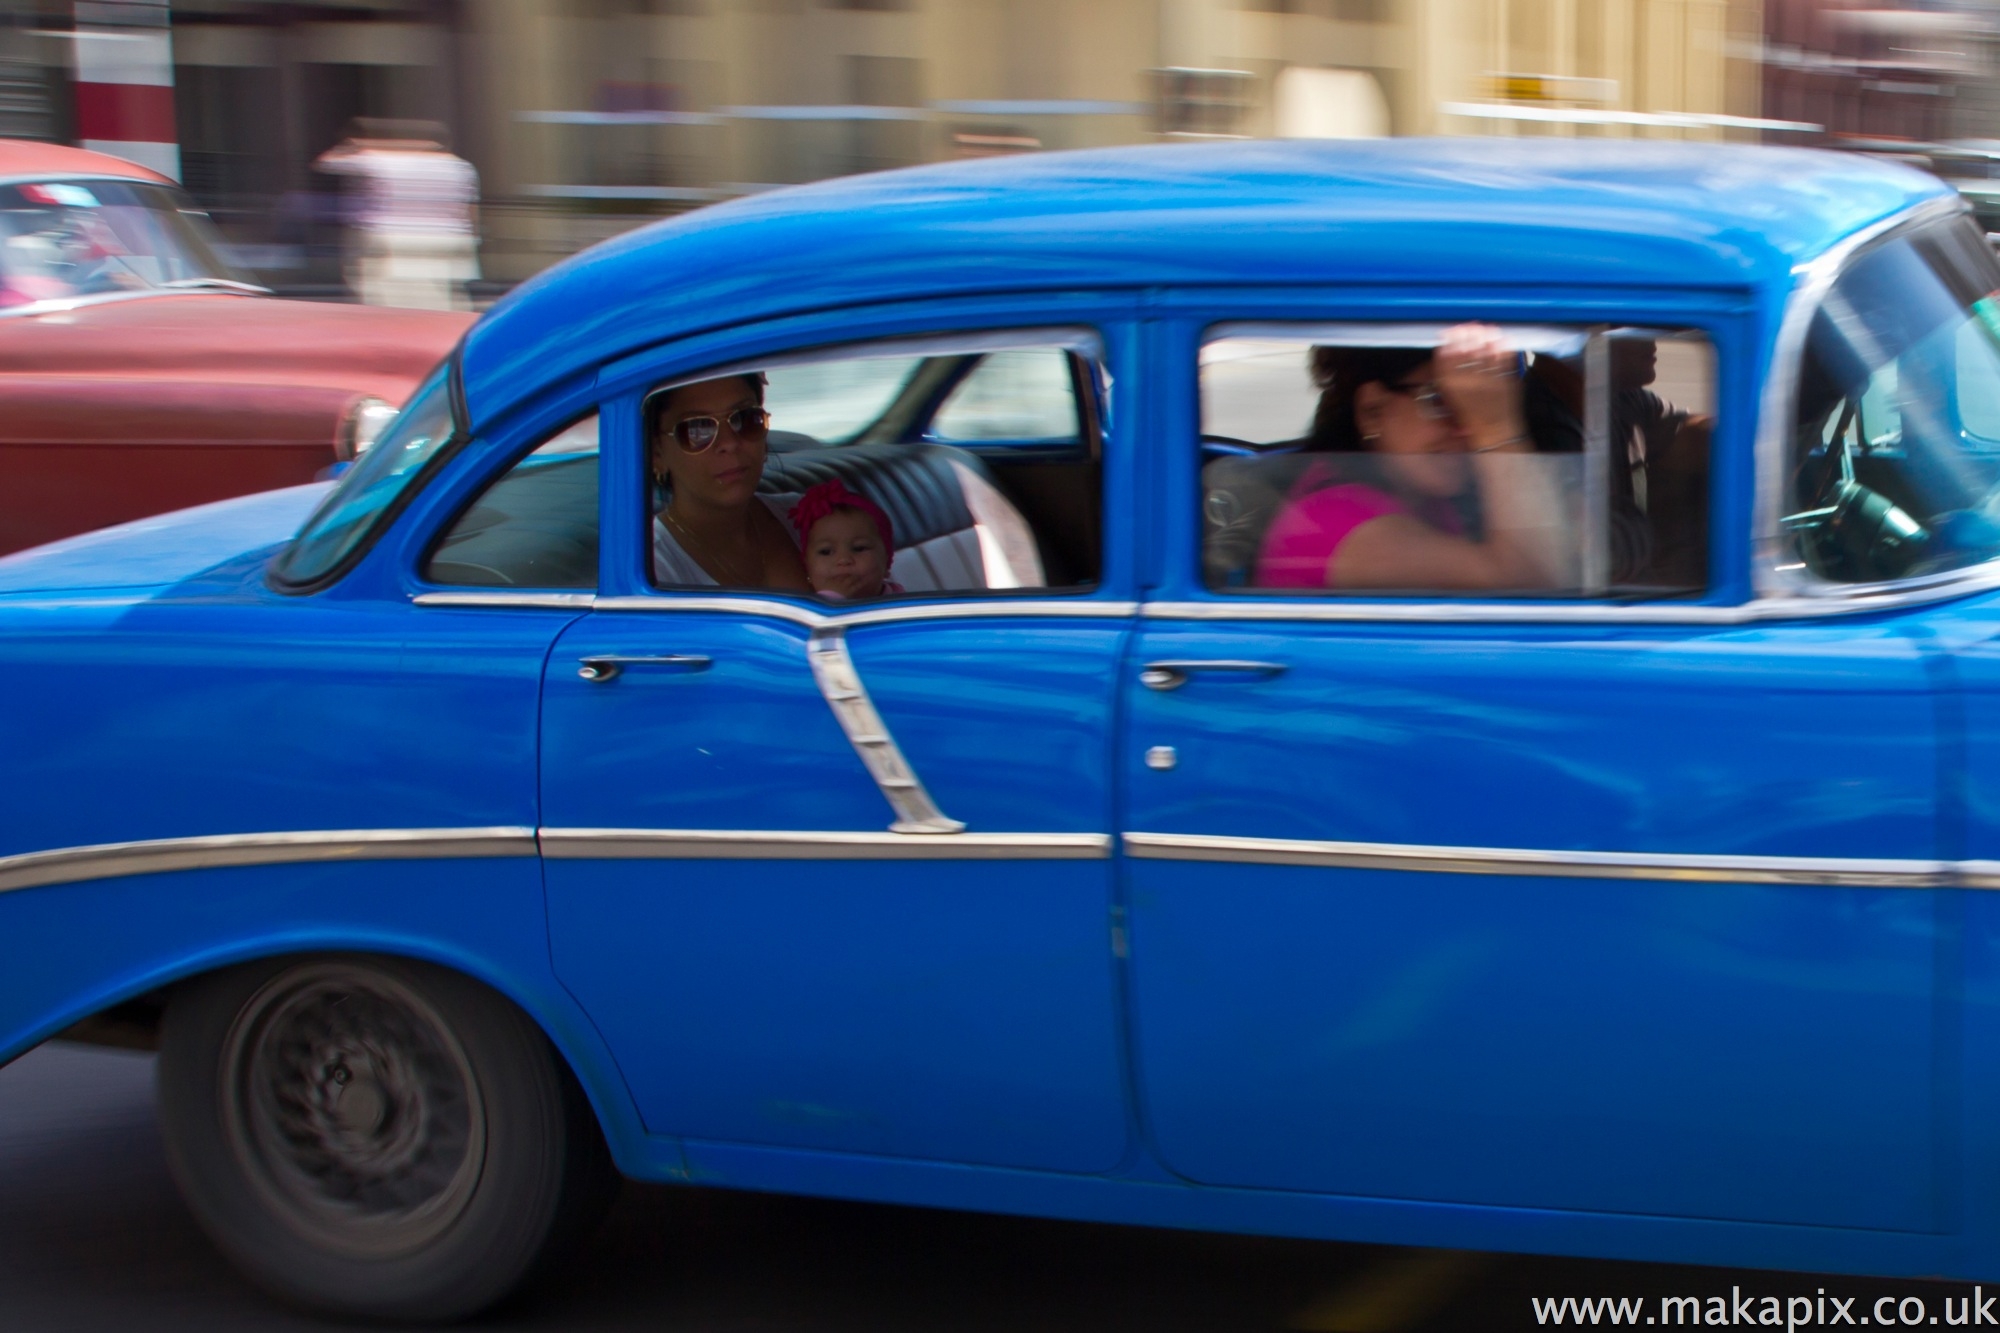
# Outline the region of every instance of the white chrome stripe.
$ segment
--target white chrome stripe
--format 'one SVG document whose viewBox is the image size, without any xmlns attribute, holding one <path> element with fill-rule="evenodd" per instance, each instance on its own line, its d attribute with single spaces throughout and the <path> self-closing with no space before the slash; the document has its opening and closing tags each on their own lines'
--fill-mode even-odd
<svg viewBox="0 0 2000 1333">
<path fill-rule="evenodd" d="M 850 628 L 869 624 L 958 619 L 1062 617 L 1105 618 L 1130 618 L 1139 612 L 1137 602 L 1073 599 L 996 597 L 966 602 L 892 604 L 839 613 L 822 612 L 790 601 L 742 596 L 661 596 L 601 596 L 595 599 L 595 609 L 662 613 L 685 612 L 716 612 L 767 617 L 811 628 Z"/>
<path fill-rule="evenodd" d="M 882 623 L 958 619 L 1059 617 L 1130 618 L 1139 611 L 1137 602 L 1069 599 L 996 598 L 974 602 L 895 604 L 839 613 L 824 612 L 788 601 L 742 596 L 599 596 L 590 593 L 457 590 L 418 593 L 411 599 L 416 606 L 515 607 L 672 613 L 722 612 L 776 619 L 812 629 Z"/>
<path fill-rule="evenodd" d="M 948 818 L 936 804 L 901 751 L 889 729 L 875 709 L 846 646 L 844 627 L 824 627 L 814 630 L 807 644 L 807 656 L 817 685 L 837 721 L 896 816 L 889 830 L 896 834 L 959 834 L 965 829 L 964 822 Z"/>
<path fill-rule="evenodd" d="M 49 850 L 0 857 L 0 892 L 71 882 L 139 874 L 220 867 L 353 860 L 535 856 L 535 830 L 525 827 L 477 828 L 344 830 L 232 834 L 105 844 Z"/>
<path fill-rule="evenodd" d="M 1113 842 L 1109 834 L 961 833 L 944 836 L 928 833 L 812 831 L 543 828 L 540 833 L 544 857 L 551 859 L 955 859 L 1054 860 L 1107 859 Z"/>
<path fill-rule="evenodd" d="M 2000 563 L 1899 584 L 1857 590 L 1850 596 L 1771 597 L 1736 606 L 1696 605 L 1663 602 L 1642 604 L 1397 601 L 1351 598 L 1302 599 L 1237 597 L 1199 602 L 1148 602 L 1139 611 L 1146 619 L 1232 622 L 1455 623 L 1531 624 L 1678 624 L 1732 626 L 1764 621 L 1818 618 L 1889 611 L 2000 587 Z"/>
<path fill-rule="evenodd" d="M 418 593 L 411 599 L 415 605 L 426 606 L 483 607 L 523 607 L 589 610 L 597 600 L 593 593 L 450 591 Z"/>
<path fill-rule="evenodd" d="M 1399 870 L 1463 874 L 1512 875 L 1693 882 L 1896 887 L 2000 887 L 2000 863 L 1881 859 L 1584 852 L 1126 832 L 1121 838 L 1128 855 L 1151 859 Z"/>
</svg>

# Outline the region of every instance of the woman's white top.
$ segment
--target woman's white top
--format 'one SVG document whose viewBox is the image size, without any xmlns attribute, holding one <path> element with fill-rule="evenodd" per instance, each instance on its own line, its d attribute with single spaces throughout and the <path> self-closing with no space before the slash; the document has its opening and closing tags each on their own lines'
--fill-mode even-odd
<svg viewBox="0 0 2000 1333">
<path fill-rule="evenodd" d="M 656 514 L 652 526 L 653 581 L 664 586 L 717 586 L 716 580 L 693 559 L 677 541 L 660 517 Z M 779 519 L 784 530 L 797 542 L 797 535 L 793 532 L 790 515 L 798 497 L 791 495 L 761 495 L 755 496 Z"/>
</svg>

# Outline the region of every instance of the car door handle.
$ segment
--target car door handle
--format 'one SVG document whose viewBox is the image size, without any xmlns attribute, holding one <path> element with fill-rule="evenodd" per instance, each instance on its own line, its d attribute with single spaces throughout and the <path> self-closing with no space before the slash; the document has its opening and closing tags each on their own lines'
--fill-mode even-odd
<svg viewBox="0 0 2000 1333">
<path fill-rule="evenodd" d="M 658 667 L 690 672 L 706 671 L 713 661 L 706 655 L 682 654 L 648 655 L 597 654 L 581 658 L 578 674 L 583 680 L 599 682 L 611 680 L 627 667 Z"/>
<path fill-rule="evenodd" d="M 1282 674 L 1288 669 L 1287 664 L 1267 661 L 1222 659 L 1218 660 L 1172 660 L 1147 663 L 1140 672 L 1140 682 L 1148 688 L 1159 691 L 1167 691 L 1179 688 L 1193 675 L 1211 673 L 1230 674 L 1253 679 L 1269 679 Z"/>
</svg>

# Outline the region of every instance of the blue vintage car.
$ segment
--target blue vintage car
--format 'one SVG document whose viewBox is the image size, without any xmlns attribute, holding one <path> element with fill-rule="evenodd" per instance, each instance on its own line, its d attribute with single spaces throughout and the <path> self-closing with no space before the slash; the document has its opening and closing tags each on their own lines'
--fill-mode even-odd
<svg viewBox="0 0 2000 1333">
<path fill-rule="evenodd" d="M 2000 1277 L 2000 622 L 2000 267 L 1950 190 L 1906 168 L 1806 152 L 1623 141 L 1162 146 L 914 169 L 777 192 L 646 228 L 562 265 L 497 306 L 341 481 L 183 511 L 0 560 L 0 1057 L 64 1032 L 155 1039 L 170 1155 L 197 1217 L 254 1279 L 294 1299 L 348 1312 L 444 1319 L 489 1305 L 589 1220 L 618 1176 L 916 1204 L 1310 1237 L 1866 1273 Z M 824 515 L 893 540 L 887 584 L 826 596 Z"/>
</svg>

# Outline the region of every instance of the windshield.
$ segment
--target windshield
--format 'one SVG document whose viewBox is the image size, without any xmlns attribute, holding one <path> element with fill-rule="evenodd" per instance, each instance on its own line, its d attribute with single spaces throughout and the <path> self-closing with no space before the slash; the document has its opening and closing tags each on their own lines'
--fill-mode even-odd
<svg viewBox="0 0 2000 1333">
<path fill-rule="evenodd" d="M 418 389 L 393 423 L 329 493 L 271 568 L 279 582 L 296 586 L 314 584 L 340 569 L 349 556 L 394 513 L 398 502 L 454 433 L 446 362 Z"/>
<path fill-rule="evenodd" d="M 186 209 L 180 196 L 166 187 L 135 182 L 92 180 L 0 185 L 0 309 L 107 294 L 240 283 L 242 278 L 218 257 L 207 238 L 205 218 Z"/>
<path fill-rule="evenodd" d="M 1864 253 L 1840 275 L 1811 326 L 1801 378 L 1788 499 L 1783 522 L 1795 545 L 1795 567 L 1839 583 L 1879 581 L 1953 570 L 2000 557 L 2000 294 L 2000 268 L 1978 229 L 1962 218 L 1899 237 Z"/>
</svg>

